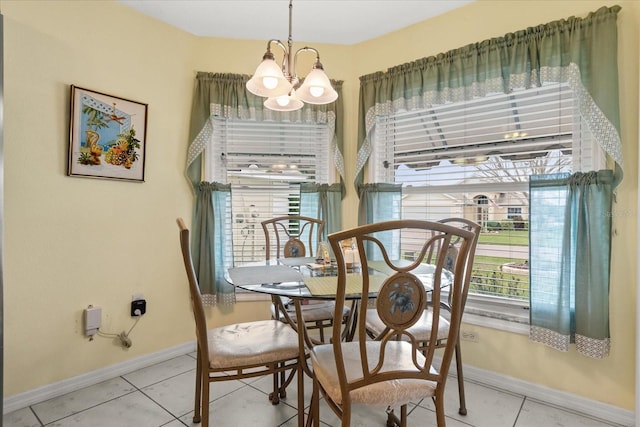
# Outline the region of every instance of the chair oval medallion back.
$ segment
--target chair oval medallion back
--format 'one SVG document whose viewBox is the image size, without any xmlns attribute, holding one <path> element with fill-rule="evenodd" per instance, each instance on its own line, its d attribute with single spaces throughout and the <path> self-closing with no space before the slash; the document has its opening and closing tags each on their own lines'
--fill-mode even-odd
<svg viewBox="0 0 640 427">
<path fill-rule="evenodd" d="M 299 239 L 291 236 L 288 241 L 284 244 L 283 253 L 284 258 L 294 257 L 305 257 L 306 253 L 305 246 L 303 242 Z"/>
<path fill-rule="evenodd" d="M 272 218 L 262 221 L 261 224 L 264 234 L 265 240 L 265 257 L 267 260 L 273 258 L 280 258 L 314 256 L 314 251 L 322 237 L 324 230 L 324 221 L 314 218 L 297 215 L 286 215 Z"/>
<path fill-rule="evenodd" d="M 396 330 L 404 330 L 416 323 L 421 316 L 426 304 L 427 296 L 424 286 L 420 280 L 413 274 L 404 272 L 399 272 L 388 278 L 381 287 L 376 302 L 377 309 L 380 317 L 388 328 Z"/>
</svg>

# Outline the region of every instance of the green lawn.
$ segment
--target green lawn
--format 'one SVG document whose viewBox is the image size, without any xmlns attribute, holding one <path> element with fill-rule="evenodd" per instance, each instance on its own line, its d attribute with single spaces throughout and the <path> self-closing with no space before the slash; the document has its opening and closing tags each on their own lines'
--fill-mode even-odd
<svg viewBox="0 0 640 427">
<path fill-rule="evenodd" d="M 527 246 L 529 242 L 528 237 L 528 230 L 504 230 L 504 231 L 481 233 L 479 239 L 479 244 L 495 244 L 519 246 Z"/>
<path fill-rule="evenodd" d="M 470 291 L 473 293 L 512 298 L 518 300 L 527 301 L 529 296 L 529 278 L 527 274 L 523 275 L 503 272 L 499 266 L 506 263 L 520 261 L 509 258 L 486 256 L 475 256 L 474 265 L 470 287 Z"/>
</svg>

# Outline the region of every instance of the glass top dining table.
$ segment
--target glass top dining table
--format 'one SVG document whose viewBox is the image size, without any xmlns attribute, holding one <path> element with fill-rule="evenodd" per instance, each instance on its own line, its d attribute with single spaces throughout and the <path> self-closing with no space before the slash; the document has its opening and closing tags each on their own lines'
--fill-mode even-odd
<svg viewBox="0 0 640 427">
<path fill-rule="evenodd" d="M 338 269 L 334 263 L 324 263 L 313 258 L 284 258 L 254 262 L 227 270 L 227 281 L 237 287 L 244 290 L 294 299 L 307 299 L 330 300 L 335 299 L 336 294 Z M 368 261 L 369 275 L 369 298 L 375 298 L 378 290 L 384 281 L 392 272 L 383 261 Z M 362 283 L 361 266 L 357 265 L 347 269 L 346 284 L 346 299 L 362 299 Z M 412 272 L 421 280 L 428 293 L 433 287 L 433 275 L 435 267 L 429 264 L 424 264 Z M 443 270 L 441 281 L 441 287 L 447 287 L 452 282 L 452 274 L 447 270 Z"/>
</svg>

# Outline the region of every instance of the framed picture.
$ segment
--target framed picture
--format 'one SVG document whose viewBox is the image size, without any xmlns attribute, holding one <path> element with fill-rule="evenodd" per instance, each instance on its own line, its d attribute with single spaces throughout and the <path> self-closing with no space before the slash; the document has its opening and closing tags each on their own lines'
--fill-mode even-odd
<svg viewBox="0 0 640 427">
<path fill-rule="evenodd" d="M 68 158 L 68 175 L 93 178 L 104 178 L 120 180 L 144 182 L 147 114 L 148 105 L 138 102 L 82 88 L 71 85 L 70 140 Z"/>
</svg>

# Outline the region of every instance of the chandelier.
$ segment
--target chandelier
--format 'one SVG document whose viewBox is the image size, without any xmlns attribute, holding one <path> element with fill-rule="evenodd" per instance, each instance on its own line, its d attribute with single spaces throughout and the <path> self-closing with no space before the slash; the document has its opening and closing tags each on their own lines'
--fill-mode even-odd
<svg viewBox="0 0 640 427">
<path fill-rule="evenodd" d="M 327 104 L 336 100 L 338 95 L 331 85 L 329 80 L 320 61 L 319 51 L 311 47 L 304 47 L 297 50 L 294 55 L 292 48 L 292 0 L 289 1 L 289 29 L 288 48 L 280 40 L 272 39 L 267 42 L 267 51 L 263 56 L 263 60 L 257 68 L 252 78 L 247 82 L 246 87 L 248 91 L 255 95 L 267 98 L 263 105 L 269 109 L 279 111 L 294 111 L 303 107 L 304 103 L 313 104 Z M 297 58 L 301 52 L 313 52 L 316 56 L 316 60 L 301 86 L 296 72 Z M 277 63 L 271 49 L 272 44 L 279 46 L 284 52 L 281 68 Z"/>
</svg>

